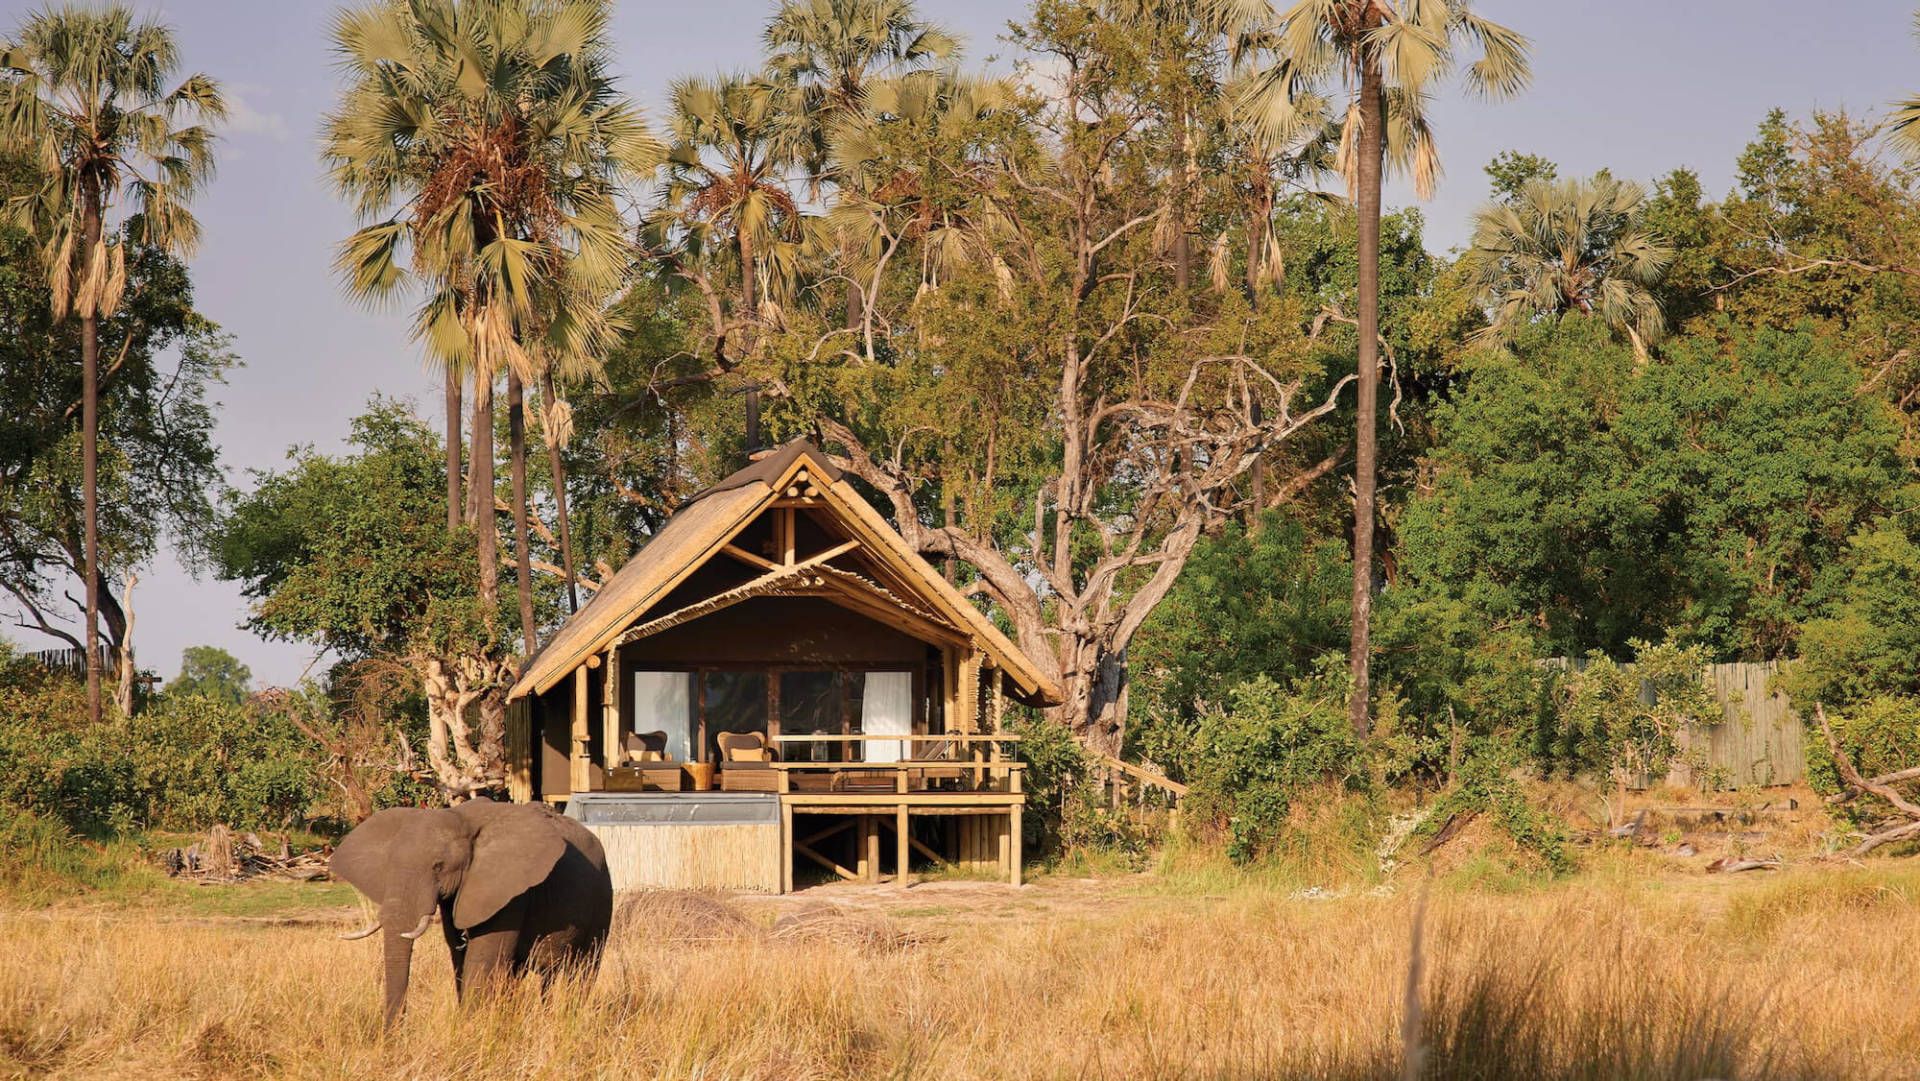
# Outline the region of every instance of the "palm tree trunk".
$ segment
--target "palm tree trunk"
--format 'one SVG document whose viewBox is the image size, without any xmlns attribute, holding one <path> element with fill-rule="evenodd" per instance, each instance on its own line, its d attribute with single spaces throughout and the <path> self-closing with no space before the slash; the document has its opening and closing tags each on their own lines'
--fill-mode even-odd
<svg viewBox="0 0 1920 1081">
<path fill-rule="evenodd" d="M 82 460 L 84 569 L 86 606 L 85 641 L 88 713 L 91 725 L 100 725 L 103 711 L 99 640 L 98 411 L 99 308 L 97 295 L 85 300 L 81 325 L 82 379 Z M 92 261 L 100 257 L 102 232 L 102 197 L 98 182 L 89 172 L 83 184 L 83 236 L 87 265 L 80 276 L 82 283 L 92 278 Z"/>
<path fill-rule="evenodd" d="M 458 372 L 449 365 L 444 372 L 444 393 L 446 416 L 446 435 L 445 458 L 447 505 L 447 527 L 450 532 L 457 531 L 461 524 L 463 511 L 462 480 L 462 388 Z"/>
<path fill-rule="evenodd" d="M 563 570 L 566 578 L 570 612 L 577 612 L 579 608 L 578 591 L 571 533 L 565 470 L 561 444 L 550 424 L 545 427 L 548 461 L 557 514 L 558 535 L 560 543 Z M 542 371 L 542 394 L 550 410 L 558 401 L 552 370 Z"/>
<path fill-rule="evenodd" d="M 498 610 L 498 538 L 495 518 L 493 381 L 489 364 L 475 363 L 473 375 L 473 400 L 471 410 L 470 453 L 471 457 L 468 502 L 472 524 L 477 532 L 478 583 L 484 618 L 491 620 Z"/>
<path fill-rule="evenodd" d="M 1252 200 L 1254 204 L 1247 223 L 1247 241 L 1245 279 L 1250 305 L 1257 309 L 1260 301 L 1264 274 L 1263 264 L 1273 205 L 1272 181 L 1262 171 L 1256 175 Z"/>
<path fill-rule="evenodd" d="M 510 464 L 519 614 L 525 655 L 531 657 L 537 646 L 537 639 L 532 595 L 528 521 L 524 386 L 518 374 L 510 369 L 507 378 L 510 445 Z"/>
<path fill-rule="evenodd" d="M 1364 739 L 1369 733 L 1369 632 L 1372 588 L 1375 511 L 1379 322 L 1379 243 L 1383 154 L 1384 107 L 1381 64 L 1371 49 L 1363 50 L 1360 107 L 1361 124 L 1358 169 L 1358 316 L 1355 507 L 1350 655 L 1351 693 L 1348 716 L 1356 736 Z"/>
<path fill-rule="evenodd" d="M 742 277 L 741 286 L 741 297 L 745 315 L 749 318 L 757 318 L 756 288 L 752 241 L 747 232 L 743 230 L 737 235 L 737 245 Z"/>
</svg>

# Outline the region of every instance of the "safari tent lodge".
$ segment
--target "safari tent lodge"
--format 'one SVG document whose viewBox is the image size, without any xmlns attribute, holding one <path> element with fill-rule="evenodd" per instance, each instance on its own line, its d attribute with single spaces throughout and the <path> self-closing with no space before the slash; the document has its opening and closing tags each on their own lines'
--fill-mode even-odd
<svg viewBox="0 0 1920 1081">
<path fill-rule="evenodd" d="M 798 441 L 769 452 L 686 503 L 530 660 L 510 696 L 509 757 L 513 797 L 562 805 L 603 840 L 618 889 L 650 886 L 791 891 L 796 874 L 905 882 L 916 865 L 995 869 L 1017 885 L 1021 875 L 1022 771 L 1002 722 L 1008 699 L 1040 707 L 1060 701 L 1059 688 L 936 569 L 910 548 L 816 447 Z"/>
</svg>

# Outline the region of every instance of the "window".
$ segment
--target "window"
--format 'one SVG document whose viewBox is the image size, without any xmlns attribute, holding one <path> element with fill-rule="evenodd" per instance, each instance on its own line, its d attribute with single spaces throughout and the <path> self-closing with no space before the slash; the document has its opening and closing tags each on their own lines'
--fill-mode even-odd
<svg viewBox="0 0 1920 1081">
<path fill-rule="evenodd" d="M 843 699 L 841 674 L 834 671 L 795 671 L 782 671 L 779 676 L 779 730 L 782 735 L 818 734 L 838 734 L 844 732 L 846 716 Z M 843 760 L 849 749 L 835 742 L 810 742 L 783 744 L 782 753 L 787 759 L 819 761 Z"/>
<path fill-rule="evenodd" d="M 768 734 L 770 674 L 765 671 L 707 671 L 702 674 L 704 694 L 704 714 L 706 734 L 705 757 L 708 761 L 720 761 L 717 738 L 723 732 Z"/>
<path fill-rule="evenodd" d="M 634 675 L 634 732 L 641 733 L 660 731 L 666 734 L 666 755 L 677 761 L 689 761 L 693 759 L 694 715 L 692 704 L 692 673 L 671 671 L 636 671 Z"/>
</svg>

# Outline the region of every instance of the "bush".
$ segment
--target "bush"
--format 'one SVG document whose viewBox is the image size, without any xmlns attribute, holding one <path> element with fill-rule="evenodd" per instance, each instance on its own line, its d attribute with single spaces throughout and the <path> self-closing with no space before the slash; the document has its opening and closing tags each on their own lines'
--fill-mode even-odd
<svg viewBox="0 0 1920 1081">
<path fill-rule="evenodd" d="M 301 822 L 319 793 L 320 760 L 311 744 L 282 712 L 255 700 L 239 702 L 199 694 L 158 696 L 150 710 L 133 718 L 113 718 L 96 727 L 85 722 L 84 687 L 67 675 L 47 672 L 28 662 L 0 660 L 0 803 L 41 816 L 78 832 L 98 835 L 147 828 L 199 830 L 219 821 L 238 828 L 286 827 Z"/>
<path fill-rule="evenodd" d="M 1920 764 L 1920 698 L 1882 694 L 1841 709 L 1826 708 L 1827 717 L 1835 737 L 1863 777 L 1871 778 Z M 1808 781 L 1818 792 L 1839 793 L 1843 786 L 1824 735 L 1810 720 L 1805 742 Z M 1890 809 L 1884 801 L 1870 795 L 1839 805 L 1849 821 L 1860 826 L 1883 820 Z"/>
<path fill-rule="evenodd" d="M 1363 750 L 1353 737 L 1345 711 L 1345 695 L 1323 667 L 1322 677 L 1286 689 L 1264 675 L 1239 684 L 1229 691 L 1225 705 L 1203 714 L 1197 726 L 1191 778 L 1190 809 L 1225 826 L 1229 857 L 1245 864 L 1269 849 L 1287 820 L 1294 798 L 1307 787 L 1328 780 L 1367 787 Z"/>
<path fill-rule="evenodd" d="M 1155 831 L 1129 809 L 1110 809 L 1096 780 L 1093 758 L 1066 726 L 1037 715 L 1014 721 L 1008 726 L 1021 737 L 1018 758 L 1028 766 L 1022 779 L 1029 813 L 1023 817 L 1023 840 L 1034 851 L 1051 857 L 1097 855 L 1112 856 L 1137 869 L 1151 852 L 1156 839 Z"/>
<path fill-rule="evenodd" d="M 1270 510 L 1255 531 L 1234 523 L 1197 546 L 1169 595 L 1146 622 L 1129 653 L 1133 721 L 1128 730 L 1129 751 L 1177 772 L 1183 770 L 1194 722 L 1222 689 L 1263 674 L 1283 682 L 1309 675 L 1322 654 L 1343 648 L 1348 639 L 1351 572 L 1344 542 L 1337 536 L 1313 536 L 1302 523 Z"/>
<path fill-rule="evenodd" d="M 1702 647 L 1680 647 L 1670 642 L 1656 646 L 1634 640 L 1635 662 L 1622 666 L 1598 652 L 1591 654 L 1585 667 L 1566 676 L 1560 688 L 1557 728 L 1545 753 L 1545 763 L 1569 774 L 1600 773 L 1623 785 L 1634 778 L 1661 776 L 1679 754 L 1679 734 L 1689 727 L 1716 724 L 1724 715 L 1701 677 L 1709 658 Z"/>
<path fill-rule="evenodd" d="M 1535 807 L 1527 798 L 1518 776 L 1523 770 L 1524 754 L 1509 741 L 1484 740 L 1473 743 L 1456 774 L 1453 786 L 1438 800 L 1415 836 L 1431 837 L 1457 815 L 1471 812 L 1484 813 L 1524 851 L 1539 858 L 1550 873 L 1559 874 L 1571 869 L 1572 863 L 1565 850 L 1566 833 L 1561 823 L 1550 814 Z"/>
</svg>

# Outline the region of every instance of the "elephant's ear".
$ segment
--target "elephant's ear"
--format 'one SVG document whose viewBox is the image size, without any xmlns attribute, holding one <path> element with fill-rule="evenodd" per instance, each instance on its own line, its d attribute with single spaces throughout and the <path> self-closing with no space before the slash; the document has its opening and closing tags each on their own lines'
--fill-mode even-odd
<svg viewBox="0 0 1920 1081">
<path fill-rule="evenodd" d="M 567 847 L 545 807 L 501 806 L 486 815 L 461 815 L 475 826 L 473 853 L 454 904 L 454 924 L 461 929 L 471 928 L 494 916 L 510 901 L 547 878 Z"/>
<path fill-rule="evenodd" d="M 390 885 L 387 881 L 390 852 L 393 844 L 408 828 L 419 810 L 410 808 L 390 808 L 378 812 L 366 819 L 343 839 L 329 860 L 329 871 L 335 877 L 347 882 L 377 904 L 387 899 Z"/>
</svg>

